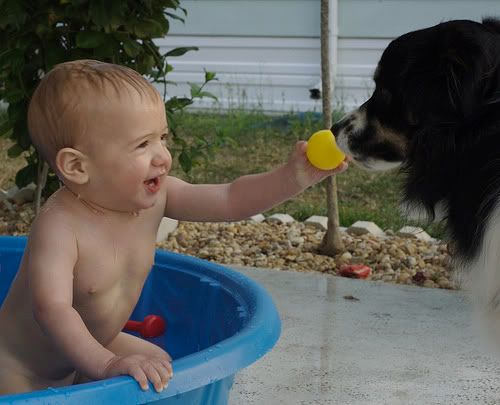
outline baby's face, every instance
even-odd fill
[[[172,159],[165,143],[168,130],[164,106],[161,102],[156,103],[142,99],[138,95],[99,103],[91,107],[92,113],[88,125],[86,137],[89,141],[82,146],[89,159],[89,181],[85,189],[86,198],[104,208],[127,212],[150,208],[156,203],[164,186],[164,180],[171,167]]]

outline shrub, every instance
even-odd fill
[[[0,0],[0,100],[7,104],[7,118],[0,123],[0,135],[9,136],[14,142],[8,153],[11,158],[24,154],[27,165],[17,173],[15,181],[18,187],[22,187],[34,181],[40,188],[44,188],[47,167],[41,160],[31,144],[27,127],[27,110],[30,98],[41,77],[55,65],[61,62],[78,59],[96,59],[123,65],[133,68],[153,82],[162,83],[166,90],[166,75],[173,69],[167,60],[198,48],[194,47],[177,48],[163,54],[152,39],[167,36],[170,19],[183,20],[187,13],[175,0]],[[206,72],[203,85],[191,84],[191,97],[165,99],[169,121],[174,120],[174,113],[191,104],[195,98],[214,97],[202,89],[207,83],[216,78],[213,72]],[[181,147],[183,167],[189,171],[198,152],[183,146],[182,141],[174,134],[174,139]],[[54,173],[48,175],[47,195],[59,186]]]

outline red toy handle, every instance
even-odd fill
[[[128,320],[124,328],[125,330],[134,331],[140,331],[142,324],[142,322],[138,321]]]
[[[141,336],[146,338],[157,337],[161,335],[165,332],[166,328],[166,324],[164,320],[160,316],[156,315],[149,315],[144,318],[143,322],[130,320],[126,322],[125,326],[123,330],[134,331],[139,332]]]

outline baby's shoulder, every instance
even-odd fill
[[[69,208],[64,204],[54,200],[49,200],[42,207],[33,222],[30,233],[33,234],[49,236],[49,235],[68,236],[68,234],[72,234],[75,227],[75,217]]]

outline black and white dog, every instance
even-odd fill
[[[475,279],[481,280],[476,295],[498,321],[496,325],[500,342],[500,20],[489,18],[480,23],[466,20],[455,20],[403,35],[391,42],[382,55],[374,75],[376,87],[370,99],[332,127],[339,146],[361,166],[373,170],[381,170],[400,166],[405,176],[403,202],[407,210],[430,219],[445,219],[457,264]]]

